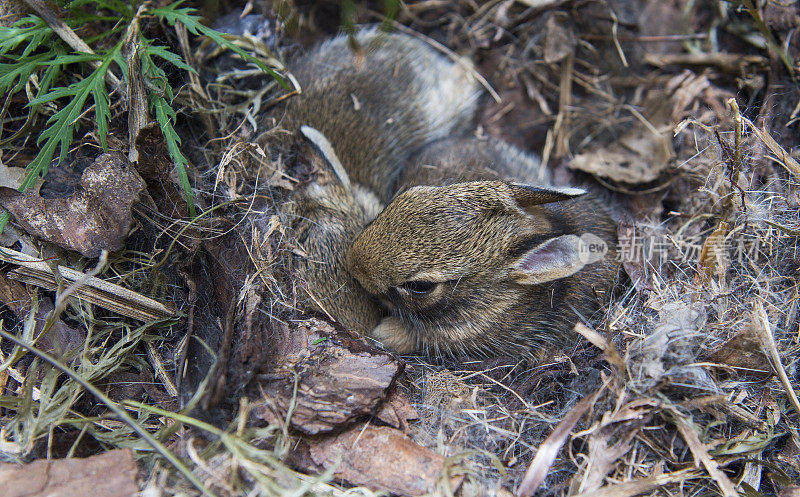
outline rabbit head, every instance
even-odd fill
[[[516,352],[530,354],[532,345],[543,342],[563,342],[567,317],[586,309],[595,287],[606,285],[614,263],[605,260],[614,238],[613,224],[596,210],[592,202],[576,198],[586,193],[576,188],[544,188],[502,181],[478,181],[439,186],[416,186],[398,195],[352,242],[345,257],[348,270],[369,293],[379,298],[392,312],[373,331],[372,336],[399,352],[421,351],[430,354],[485,354]]]

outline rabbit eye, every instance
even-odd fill
[[[436,286],[436,283],[428,281],[407,281],[399,286],[414,296],[423,296],[428,294],[432,292]]]

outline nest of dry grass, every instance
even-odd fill
[[[800,25],[797,7],[770,2],[748,11],[725,4],[666,5],[659,2],[504,2],[408,2],[396,16],[397,29],[414,31],[473,59],[489,87],[477,130],[541,154],[558,182],[585,185],[606,198],[617,214],[623,271],[613,300],[574,330],[585,338],[575,350],[551,352],[534,365],[507,358],[441,364],[410,356],[399,385],[419,415],[406,429],[413,441],[447,458],[448,475],[463,475],[460,495],[518,494],[523,495],[797,495],[800,478],[800,404],[797,399],[800,318],[798,300],[800,181],[798,114],[800,96],[791,61],[800,51],[791,35]],[[134,422],[183,457],[187,470],[218,495],[332,493],[372,493],[363,487],[345,490],[333,467],[316,477],[301,473],[289,455],[299,436],[285,424],[265,424],[253,415],[259,394],[251,382],[260,372],[233,371],[222,388],[204,379],[213,362],[180,338],[187,327],[213,350],[226,349],[232,363],[270,352],[234,335],[261,332],[259,344],[309,318],[298,311],[309,297],[290,262],[297,249],[279,214],[281,202],[303,179],[288,176],[282,164],[266,160],[255,143],[254,116],[285,97],[236,66],[219,65],[213,78],[202,72],[182,93],[198,112],[186,134],[205,189],[199,200],[221,207],[214,215],[185,226],[147,210],[140,212],[144,241],[113,258],[101,275],[144,294],[177,303],[185,315],[138,326],[80,300],[62,298],[50,326],[84,330],[82,360],[74,363],[81,379],[103,384],[110,399],[137,398],[145,402],[126,404]],[[86,395],[81,384],[18,349],[3,349],[0,450],[7,459],[87,454],[103,448],[131,447],[141,459],[144,494],[170,495],[199,493],[132,428]],[[277,58],[286,57],[337,29],[326,20],[337,5],[326,2],[267,12],[278,36],[269,40]],[[374,23],[383,14],[358,4],[351,20]],[[208,72],[215,54],[198,48],[199,66]],[[127,382],[150,382],[145,390],[114,392]],[[32,339],[36,322],[29,319],[19,335]],[[229,283],[226,290],[210,290],[219,279]],[[179,396],[188,409],[176,411]],[[441,483],[438,494],[453,490]]]

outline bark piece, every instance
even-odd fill
[[[9,210],[17,223],[30,234],[68,249],[77,251],[86,257],[93,258],[99,256],[102,250],[114,251],[123,247],[132,223],[131,210],[144,186],[143,181],[122,155],[115,153],[105,153],[100,156],[83,173],[75,193],[67,197],[46,199],[34,193],[23,193],[7,187],[0,187],[0,205]]]
[[[345,480],[354,485],[365,486],[374,490],[412,496],[432,493],[443,471],[445,458],[415,443],[400,431],[392,428],[360,424],[347,431],[319,442],[309,442],[309,450],[311,461],[324,468],[336,467],[334,476]],[[460,480],[456,479],[450,485],[457,486]]]
[[[394,355],[366,346],[358,341],[338,333],[328,324],[312,320],[293,329],[286,329],[287,333],[276,341],[276,363],[264,390],[266,394],[261,403],[262,408],[257,411],[261,417],[272,423],[283,423],[290,408],[294,405],[290,423],[293,428],[310,435],[327,432],[345,426],[360,416],[373,413],[387,396],[396,376],[402,371],[403,365]]]
[[[133,497],[139,494],[136,480],[139,469],[133,459],[131,449],[122,449],[107,452],[83,459],[37,460],[21,466],[13,463],[0,463],[0,488],[4,497],[67,497],[83,495],[98,497]]]
[[[419,419],[419,415],[404,392],[396,387],[389,395],[387,399],[385,400],[376,414],[376,417],[385,423],[396,428],[402,429],[404,433],[408,434],[410,432],[408,422],[414,420]]]
[[[87,278],[85,274],[70,268],[58,265],[58,271],[65,282],[70,284],[80,280],[83,284],[75,292],[76,296],[98,306],[116,313],[144,321],[149,321],[171,317],[176,314],[176,310],[172,304],[165,305],[131,290],[95,277]],[[45,261],[8,248],[0,247],[0,260],[11,265],[20,266],[8,273],[9,278],[53,291],[59,288],[52,269]]]

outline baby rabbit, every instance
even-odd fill
[[[532,186],[521,182],[538,176],[539,163],[505,143],[493,141],[481,142],[474,138],[442,141],[424,149],[401,174],[399,184],[401,191],[374,221],[353,240],[346,257],[347,268],[368,292],[379,297],[392,311],[372,332],[372,336],[398,352],[422,351],[430,355],[533,355],[536,346],[548,343],[564,347],[578,337],[570,330],[576,321],[596,308],[597,297],[607,291],[616,274],[614,225],[601,205],[578,189]]]
[[[475,85],[467,71],[413,38],[400,35],[381,35],[372,30],[359,33],[357,42],[372,49],[363,54],[353,53],[342,36],[327,42],[290,65],[304,92],[287,104],[281,125],[292,132],[301,128],[314,146],[304,154],[321,163],[319,176],[287,211],[295,216],[293,226],[306,255],[300,262],[302,273],[321,306],[343,324],[374,337],[389,348],[404,353],[419,351],[433,355],[533,355],[536,345],[569,343],[574,322],[592,311],[616,274],[614,225],[601,205],[578,189],[541,186],[539,162],[505,143],[461,136],[474,113]],[[385,305],[390,315],[386,315],[370,295]]]
[[[348,245],[364,226],[375,217],[392,194],[396,179],[410,155],[428,143],[447,136],[458,128],[465,127],[475,110],[477,88],[467,69],[451,62],[421,42],[406,36],[387,34],[369,28],[354,37],[363,50],[353,51],[346,36],[334,37],[290,63],[290,67],[302,90],[301,94],[289,100],[285,106],[269,116],[280,121],[280,127],[290,133],[270,131],[258,139],[267,150],[290,168],[293,163],[304,162],[305,168],[317,171],[315,180],[296,194],[294,200],[283,208],[283,213],[305,255],[296,259],[298,271],[306,282],[314,306],[332,316],[347,328],[368,335],[386,312],[345,269],[344,258]]]

